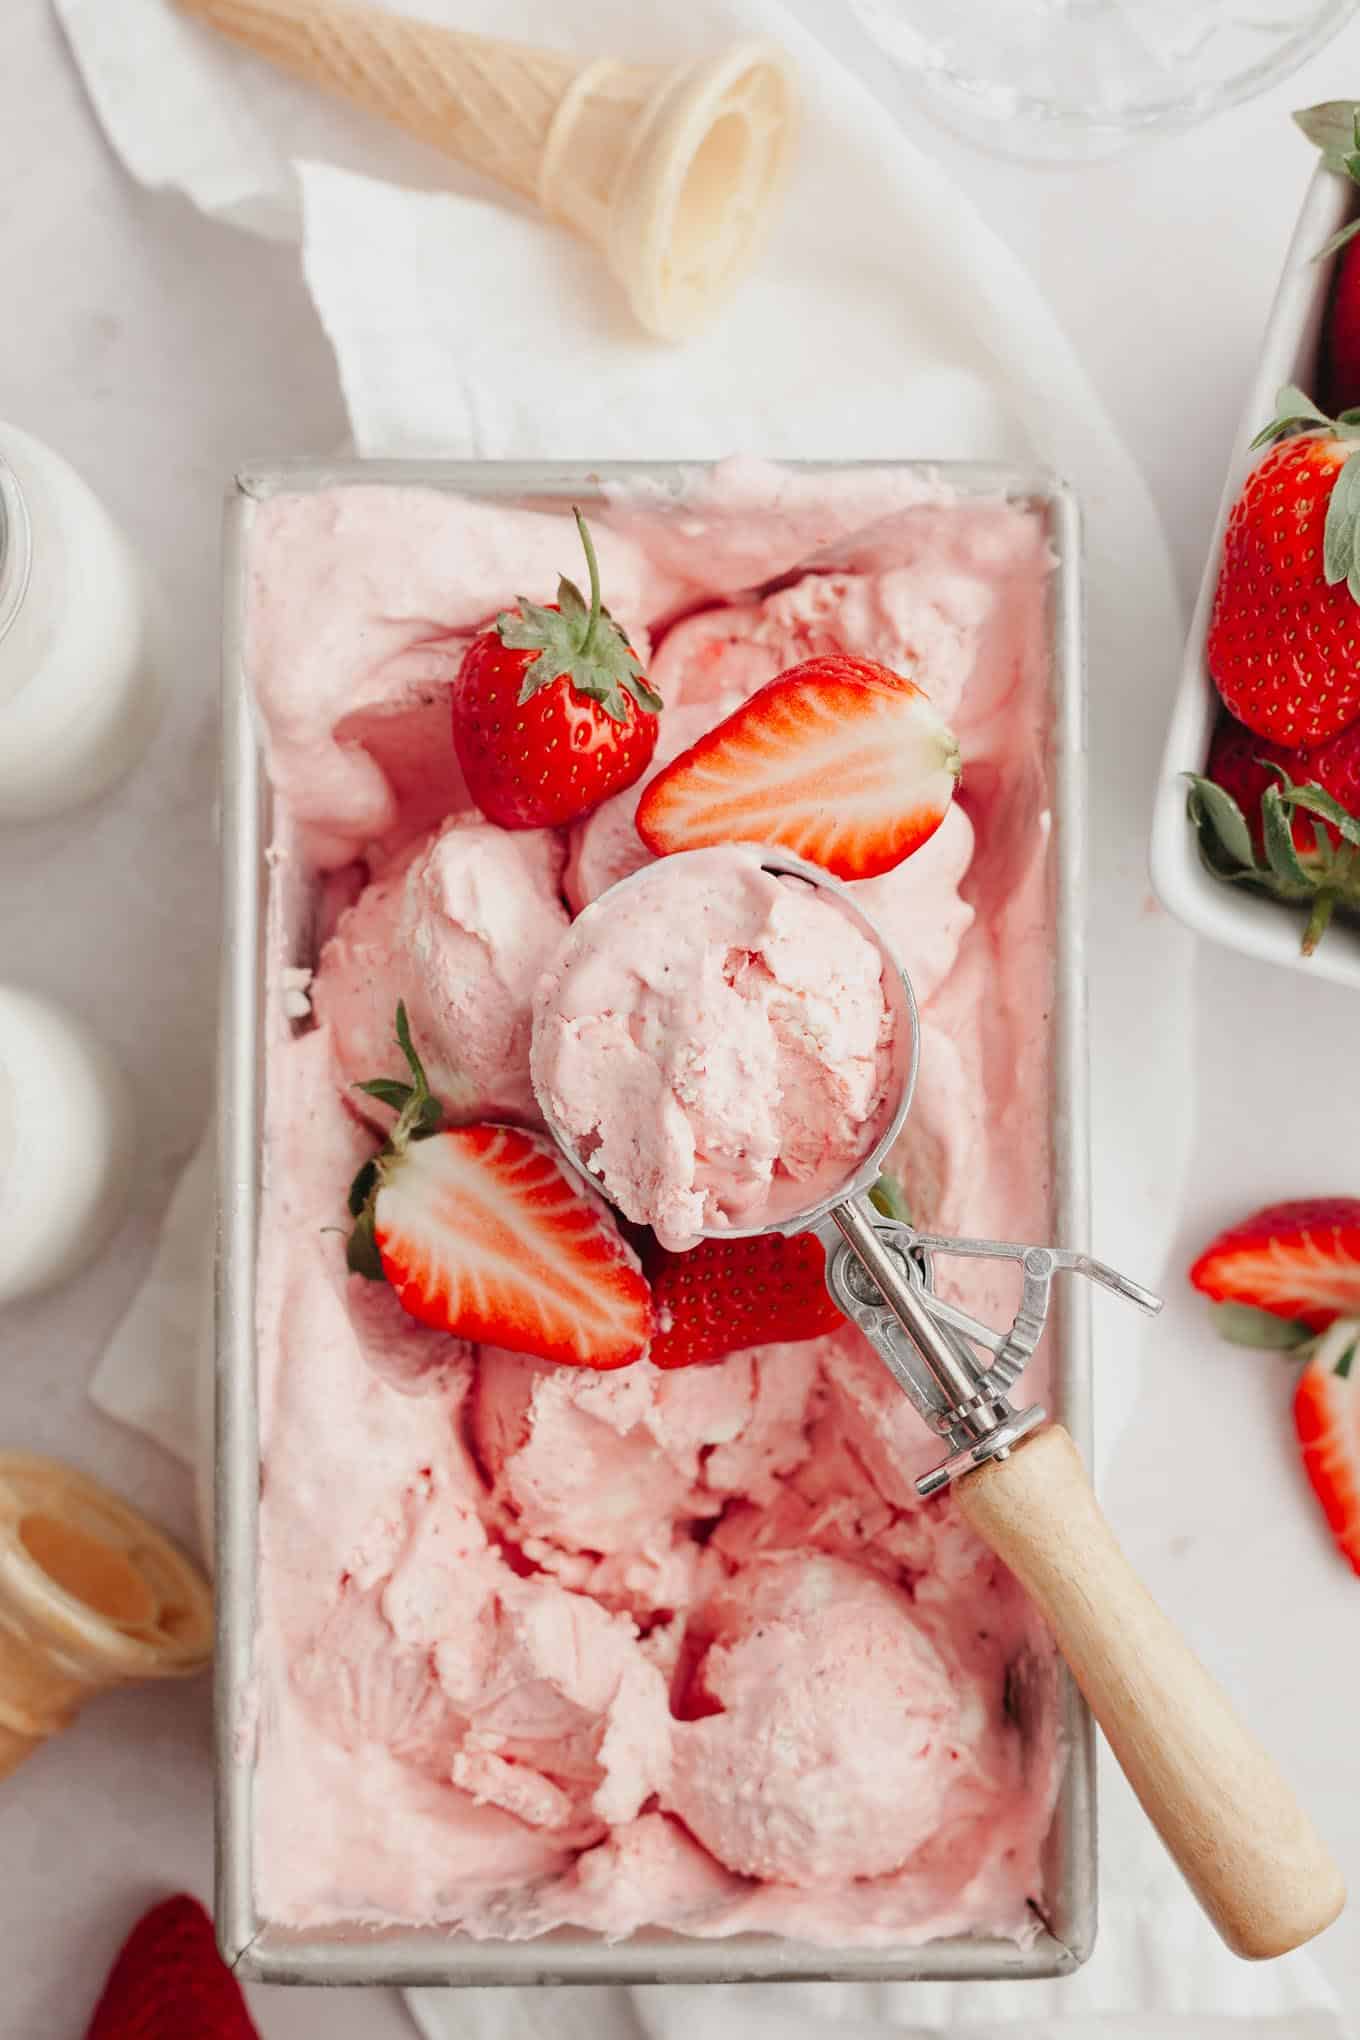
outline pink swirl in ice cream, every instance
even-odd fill
[[[617,1207],[673,1249],[691,1245],[705,1230],[759,1226],[769,1214],[809,1205],[851,1177],[878,1140],[896,1101],[890,1096],[894,1023],[880,950],[830,898],[763,870],[757,849],[734,846],[661,860],[581,914],[534,993],[532,1072],[537,1094]]]

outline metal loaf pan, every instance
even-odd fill
[[[239,475],[227,509],[223,717],[224,944],[220,1052],[220,1155],[217,1287],[216,1478],[216,1919],[222,1953],[242,1977],[280,1983],[476,1985],[733,1981],[763,1979],[882,1980],[1038,1977],[1066,1974],[1084,1962],[1094,1940],[1096,1904],[1093,1736],[1089,1713],[1064,1673],[1060,1689],[1067,1760],[1047,1846],[1045,1887],[1032,1944],[965,1935],[902,1948],[830,1948],[753,1934],[712,1941],[650,1931],[613,1943],[580,1931],[523,1941],[478,1941],[436,1926],[377,1929],[357,1923],[303,1933],[262,1919],[254,1902],[253,1740],[248,1731],[256,1626],[259,1441],[256,1389],[255,1278],[262,1128],[265,928],[270,882],[271,804],[244,667],[245,550],[254,505],[271,496],[347,485],[432,487],[475,498],[600,506],[610,486],[639,482],[680,510],[699,467],[680,463],[376,463],[261,465]],[[1078,523],[1074,501],[1051,475],[970,464],[875,463],[950,486],[963,497],[1006,496],[1041,517],[1056,561],[1049,593],[1051,720],[1047,765],[1052,818],[1050,876],[1057,943],[1052,1138],[1055,1237],[1083,1247],[1088,1239],[1088,1134],[1084,963],[1084,687]],[[1046,1343],[1051,1408],[1090,1454],[1090,1333],[1085,1285],[1075,1284],[1058,1298]],[[812,473],[846,463],[798,463]]]
[[[1319,262],[1316,254],[1349,219],[1356,203],[1355,186],[1321,166],[1310,180],[1286,258],[1234,445],[1177,688],[1157,793],[1151,840],[1151,877],[1163,904],[1192,930],[1243,953],[1360,989],[1360,927],[1338,917],[1312,958],[1299,951],[1304,919],[1299,911],[1213,877],[1202,865],[1186,809],[1186,772],[1204,772],[1219,711],[1218,697],[1206,665],[1206,646],[1226,522],[1246,475],[1261,455],[1250,450],[1251,438],[1274,416],[1277,391],[1292,382],[1318,399],[1316,368],[1336,257]]]

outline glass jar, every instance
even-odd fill
[[[16,427],[0,422],[0,822],[30,820],[76,807],[108,788],[140,758],[155,731],[162,698],[152,650],[149,588],[137,557],[100,502],[64,458]]]

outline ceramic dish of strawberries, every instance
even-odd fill
[[[1360,459],[1360,138],[1353,104],[1339,101],[1298,115],[1299,125],[1322,153],[1289,250],[1246,408],[1186,652],[1157,797],[1151,849],[1152,880],[1163,903],[1192,929],[1249,954],[1360,987]]]

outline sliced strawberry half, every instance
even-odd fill
[[[571,1175],[547,1140],[516,1128],[485,1124],[444,1130],[411,1042],[404,1007],[398,1007],[397,1035],[413,1074],[411,1086],[387,1085],[383,1096],[400,1114],[387,1146],[356,1176],[349,1203],[355,1222],[347,1256],[354,1271],[390,1283],[406,1313],[437,1330],[562,1364],[611,1369],[640,1358],[652,1332],[649,1284],[600,1201]]]
[[[1360,1314],[1360,1198],[1324,1197],[1284,1202],[1264,1208],[1218,1236],[1194,1263],[1189,1276],[1194,1286],[1215,1300],[1263,1311],[1319,1332],[1340,1316]]]
[[[731,1353],[759,1345],[800,1341],[833,1331],[845,1322],[826,1286],[824,1247],[813,1233],[790,1238],[772,1234],[732,1240],[707,1239],[685,1252],[658,1251],[647,1263],[658,1326],[648,1356],[657,1367],[669,1370],[715,1363]]]
[[[825,1335],[842,1327],[846,1321],[827,1288],[824,1245],[814,1233],[792,1236],[766,1234],[734,1239],[709,1238],[683,1253],[653,1247],[646,1259],[657,1326],[647,1357],[658,1367],[668,1370],[715,1363],[736,1351],[771,1344],[790,1344]],[[874,1207],[887,1217],[909,1223],[909,1212],[897,1184],[882,1176],[869,1194]]]
[[[1292,1409],[1306,1474],[1326,1517],[1336,1543],[1355,1571],[1360,1572],[1360,1320],[1342,1319],[1318,1342],[1297,1383]]]
[[[658,855],[733,842],[755,842],[780,846],[845,880],[868,878],[896,867],[936,831],[953,797],[961,770],[957,739],[921,690],[908,680],[869,660],[821,656],[796,665],[766,685],[652,779],[639,804],[636,825],[646,846]]]

